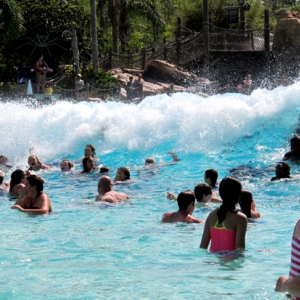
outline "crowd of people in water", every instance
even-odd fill
[[[193,190],[182,191],[177,196],[171,192],[167,192],[167,199],[177,201],[178,211],[164,213],[161,220],[163,222],[205,223],[201,241],[200,248],[206,249],[210,248],[210,252],[217,253],[233,252],[238,253],[246,249],[246,235],[248,220],[262,217],[257,210],[251,191],[243,189],[240,181],[235,176],[227,176],[218,183],[218,171],[213,169],[207,169],[204,174],[203,182],[196,185]],[[0,154],[0,191],[8,194],[17,201],[10,208],[21,212],[39,214],[49,214],[52,210],[52,204],[50,198],[44,191],[44,179],[34,173],[52,168],[41,162],[36,155],[31,154],[28,158],[29,169],[25,170],[17,169],[12,172],[10,182],[4,181],[5,175],[3,170],[11,168],[8,163],[8,158]],[[113,184],[133,182],[128,167],[119,167],[113,180],[108,176],[110,169],[106,166],[97,167],[96,148],[89,143],[84,150],[84,156],[81,161],[82,167],[81,175],[96,172],[100,174],[97,188],[98,194],[94,200],[112,203],[122,202],[130,198],[127,194],[113,190]],[[292,294],[294,299],[300,299],[300,271],[300,219],[295,226],[292,245],[292,261],[289,277],[282,276],[278,279],[275,290],[279,292],[287,292]],[[275,176],[270,179],[272,181],[284,179],[288,180],[292,177],[290,173],[290,166],[284,161],[300,161],[300,137],[296,135],[290,139],[290,151],[285,154],[282,161],[276,165]],[[196,207],[206,208],[211,210],[206,220],[197,219],[192,214]],[[68,159],[63,159],[60,164],[60,172],[71,172],[74,168],[74,163]],[[152,157],[145,159],[145,166],[153,167],[158,165]],[[169,151],[173,159],[171,163],[175,164],[180,160],[175,152]],[[216,203],[220,206],[214,209],[210,203]]]

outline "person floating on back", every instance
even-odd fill
[[[165,213],[162,217],[162,222],[166,222],[171,223],[176,222],[197,223],[203,223],[204,221],[193,217],[192,214],[195,208],[195,197],[194,193],[188,190],[189,191],[184,191],[179,194],[177,198],[178,205],[179,209],[177,212],[169,212]]]
[[[242,190],[242,184],[236,179],[232,177],[225,177],[221,182],[219,186],[219,193],[223,202],[221,206],[210,213],[205,223],[204,231],[202,237],[200,248],[207,249],[210,243],[210,252],[218,252],[242,250],[245,250],[245,244],[247,225],[248,221],[246,215],[236,210],[236,206],[239,200]]]

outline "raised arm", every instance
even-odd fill
[[[169,151],[168,154],[170,154],[172,156],[173,160],[177,162],[177,161],[181,161],[180,160],[177,155],[174,151]]]

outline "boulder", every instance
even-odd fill
[[[294,17],[295,13],[294,14],[287,9],[281,9],[276,12],[277,22],[274,32],[273,43],[273,52],[274,56],[277,66],[277,72],[280,76],[279,81],[284,81],[284,78],[291,75],[293,76],[296,75],[297,65],[300,58],[300,19]]]
[[[163,82],[186,86],[193,82],[197,82],[198,78],[195,74],[182,70],[182,68],[176,66],[165,61],[159,60],[150,60],[147,64],[143,73],[143,79],[146,80],[150,79]]]
[[[288,18],[286,19],[281,19],[276,25],[274,33],[273,44],[273,51],[280,51],[278,52],[285,50],[298,51],[300,48],[300,19],[292,18]]]

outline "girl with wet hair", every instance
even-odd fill
[[[83,158],[82,163],[83,169],[84,170],[80,173],[85,174],[95,171],[96,169],[94,158],[91,156]]]
[[[260,213],[256,211],[255,210],[256,206],[253,199],[253,193],[247,190],[243,190],[245,191],[242,191],[241,196],[239,200],[239,204],[241,208],[241,212],[245,214],[248,218],[258,218],[260,217]]]
[[[19,195],[19,190],[25,186],[25,172],[19,169],[17,169],[11,174],[10,187],[9,191],[9,195],[16,197],[20,196]]]
[[[245,242],[247,226],[247,216],[235,209],[241,195],[242,189],[241,183],[236,179],[232,177],[225,177],[221,182],[219,188],[219,193],[223,202],[220,207],[211,212],[206,220],[201,242],[200,247],[207,249],[211,241],[210,251],[214,252],[233,251],[245,249]]]
[[[28,162],[29,166],[30,166],[28,170],[30,171],[34,170],[32,171],[38,171],[42,169],[49,169],[50,167],[40,162],[37,156],[35,155],[30,155],[28,158]]]

